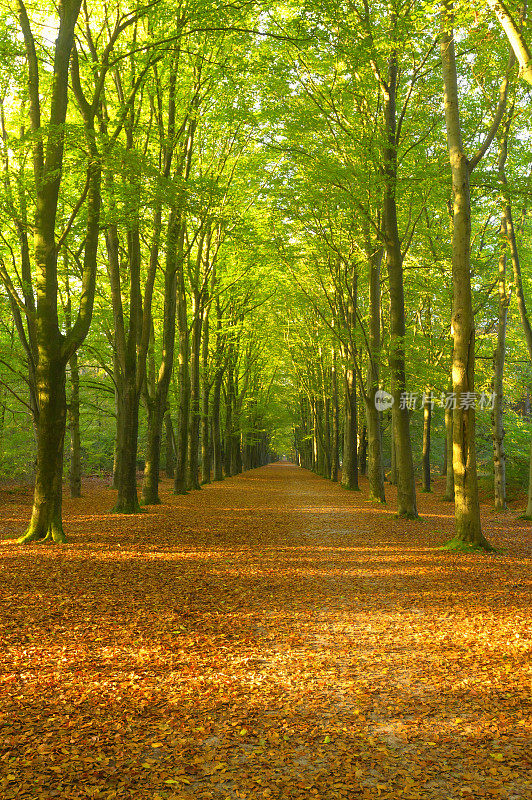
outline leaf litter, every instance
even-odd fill
[[[162,483],[163,504],[132,516],[108,514],[114,495],[102,479],[86,481],[84,498],[64,501],[68,545],[18,547],[12,539],[22,531],[28,515],[28,491],[0,496],[1,619],[0,682],[0,797],[5,798],[128,798],[158,800],[272,798],[354,799],[500,798],[522,800],[532,797],[530,777],[530,526],[513,512],[497,513],[483,506],[484,532],[500,553],[460,555],[436,549],[453,534],[452,507],[435,494],[419,496],[421,521],[395,520],[393,486],[384,509],[365,502],[366,492],[352,493],[291,465],[276,464],[210,486],[184,497],[173,497],[169,480]]]

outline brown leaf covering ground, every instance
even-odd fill
[[[87,482],[83,499],[64,502],[69,545],[17,547],[9,537],[21,533],[28,518],[29,492],[1,491],[0,798],[128,798],[158,800],[262,798],[401,798],[500,798],[526,800],[532,797],[530,777],[530,527],[513,513],[499,514],[483,508],[484,531],[502,552],[496,555],[459,555],[436,550],[453,532],[452,507],[432,495],[420,495],[421,522],[395,520],[392,489],[387,509],[367,504],[364,493],[352,493],[290,465],[280,464],[256,470],[184,497],[172,497],[169,482],[163,486],[164,505],[135,516],[107,515],[115,494],[100,482]]]

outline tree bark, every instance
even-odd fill
[[[341,484],[343,488],[351,490],[359,490],[358,473],[357,435],[358,431],[357,412],[356,384],[355,371],[350,365],[345,371],[344,384],[345,389],[344,398],[344,430],[342,471]]]
[[[338,389],[337,366],[337,356],[335,348],[333,346],[331,354],[332,365],[331,372],[332,398],[332,431],[331,454],[331,470],[330,477],[333,482],[338,482],[339,462],[339,404]]]
[[[203,320],[199,297],[195,295],[192,312],[193,316],[191,352],[190,359],[190,414],[188,432],[187,461],[187,490],[200,490],[199,475],[199,454],[201,415],[200,374],[201,338]]]
[[[474,397],[475,331],[471,292],[470,267],[471,212],[470,193],[470,168],[463,148],[458,99],[458,85],[454,43],[453,18],[453,0],[445,0],[444,25],[441,41],[441,48],[444,82],[444,106],[452,179],[453,207],[452,262],[453,298],[452,329],[454,342],[452,376],[456,405],[453,415],[453,457],[455,508],[455,538],[447,545],[452,548],[491,548],[482,534],[479,507],[475,439],[475,409],[468,399]]]
[[[389,58],[388,75],[388,90],[384,97],[384,113],[386,133],[386,141],[384,157],[384,174],[385,178],[384,193],[383,228],[390,295],[390,353],[389,357],[392,393],[394,400],[394,412],[392,417],[397,467],[397,495],[398,499],[397,516],[408,518],[417,518],[415,481],[410,432],[409,408],[401,407],[401,397],[406,391],[405,337],[406,331],[405,320],[402,254],[397,222],[396,190],[398,174],[397,159],[396,118],[397,55],[394,50]]]
[[[224,442],[223,464],[225,477],[231,477],[232,438],[233,432],[233,399],[234,389],[233,370],[231,366],[227,371],[227,385],[225,401],[225,419]]]
[[[454,502],[454,481],[453,458],[453,412],[452,408],[446,405],[444,413],[445,417],[446,454],[447,452],[446,465],[446,489],[443,499],[450,502]],[[453,384],[451,379],[449,386],[449,393],[452,393]]]
[[[173,479],[175,475],[175,454],[174,435],[172,419],[170,411],[168,410],[165,415],[165,456],[165,473],[167,478]]]
[[[504,212],[504,233],[506,237],[511,259],[515,293],[522,327],[530,361],[532,362],[532,328],[527,309],[522,277],[521,266],[514,225],[511,203],[508,197],[506,197]],[[532,519],[532,437],[531,440],[528,494],[527,507],[523,516],[528,519]]]
[[[201,401],[202,405],[201,414],[201,437],[202,469],[202,485],[211,483],[211,452],[210,429],[209,401],[211,384],[209,380],[209,310],[207,308],[203,326],[202,351],[202,394]]]
[[[68,423],[70,435],[70,456],[69,479],[70,495],[74,498],[81,497],[81,451],[80,418],[79,377],[79,370],[77,353],[74,353],[70,359],[69,363],[70,369],[70,381],[71,391],[68,406]]]
[[[178,286],[178,312],[177,316],[178,322],[179,345],[178,368],[178,398],[176,434],[176,465],[174,483],[174,494],[186,494],[186,476],[188,429],[190,402],[189,347],[189,333],[187,316],[186,293],[184,280],[183,267],[179,269]]]
[[[380,278],[382,255],[382,248],[374,249],[371,245],[368,232],[366,235],[366,250],[370,271],[369,302],[369,355],[367,387],[365,402],[368,442],[368,465],[369,499],[376,502],[385,503],[384,472],[382,446],[382,430],[380,413],[376,406],[376,393],[379,387],[381,348],[381,299]]]
[[[431,424],[432,412],[431,391],[428,386],[425,391],[425,398],[423,410],[424,417],[423,432],[422,457],[423,477],[423,492],[431,492],[431,461],[430,457],[431,445]]]
[[[66,541],[62,523],[62,492],[63,452],[66,421],[66,370],[64,361],[52,351],[60,349],[51,347],[49,342],[46,354],[40,347],[40,360],[36,372],[39,409],[37,436],[37,466],[35,479],[33,509],[28,528],[18,541],[24,543],[35,541],[52,541],[61,543]]]
[[[94,114],[84,113],[85,131],[89,153],[86,234],[85,238],[81,297],[76,321],[65,336],[61,331],[58,318],[58,292],[56,220],[63,169],[64,143],[64,126],[67,110],[70,60],[74,42],[74,30],[80,9],[81,0],[64,0],[59,6],[59,28],[54,51],[54,65],[50,105],[49,136],[42,135],[39,81],[39,66],[34,39],[24,3],[18,0],[19,21],[24,40],[28,65],[28,88],[31,126],[33,135],[33,160],[36,209],[34,228],[34,249],[36,300],[34,321],[35,349],[38,359],[35,369],[35,382],[38,405],[37,432],[37,460],[32,514],[28,528],[18,541],[22,543],[46,540],[60,542],[65,540],[62,522],[62,485],[64,442],[67,415],[66,398],[66,365],[86,337],[92,316],[94,296],[101,193],[101,173],[100,162],[93,135]],[[24,295],[32,293],[31,282],[23,288]]]
[[[223,480],[223,455],[221,431],[220,409],[221,405],[221,392],[223,377],[223,371],[221,367],[218,367],[215,376],[213,384],[212,417],[213,459],[213,477],[214,481],[219,481]]]

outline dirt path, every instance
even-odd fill
[[[387,510],[368,505],[364,493],[351,493],[292,466],[281,464],[256,470],[179,499],[171,495],[169,482],[163,488],[164,505],[133,517],[107,515],[114,493],[93,481],[83,499],[66,503],[68,546],[16,548],[6,537],[20,533],[28,514],[28,498],[23,493],[0,491],[1,646],[0,655],[0,798],[168,798],[297,798],[500,798],[528,800],[532,795],[526,758],[530,755],[530,528],[511,514],[484,513],[484,527],[492,543],[505,549],[497,556],[459,556],[433,549],[450,537],[452,507],[431,497],[420,496],[422,522],[395,520],[392,495]]]

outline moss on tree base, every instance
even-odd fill
[[[455,537],[438,549],[443,550],[462,553],[468,553],[487,552],[496,553],[497,551],[483,536],[479,543],[469,543],[457,537]]]
[[[45,544],[57,543],[60,544],[66,543],[67,540],[61,524],[53,523],[55,524],[50,525],[46,532],[41,531],[34,526],[30,525],[25,532],[16,540],[18,544],[40,543]]]

